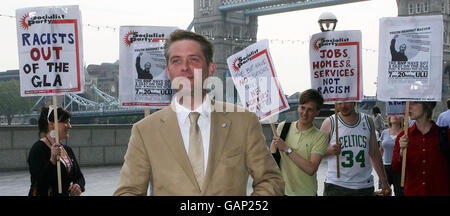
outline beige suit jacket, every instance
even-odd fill
[[[214,109],[211,113],[211,129],[209,155],[203,188],[199,187],[185,149],[179,127],[176,114],[170,106],[153,114],[134,124],[132,130],[123,166],[121,170],[118,188],[113,195],[146,195],[150,183],[152,187],[152,195],[161,195],[165,196],[180,195],[192,196],[201,195],[211,196],[236,195],[246,195],[247,184],[249,173],[253,179],[253,195],[284,195],[284,182],[277,166],[266,146],[261,126],[255,114],[247,111],[243,112],[229,111],[238,108],[233,104],[212,101]]]

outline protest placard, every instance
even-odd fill
[[[362,73],[361,52],[361,32],[356,30],[351,30],[347,31],[331,31],[314,34],[311,38],[310,43],[310,59],[311,85],[313,89],[317,89],[322,94],[325,103],[344,102],[361,101],[363,98]]]
[[[277,78],[275,68],[270,53],[268,40],[263,40],[249,46],[243,50],[227,58],[227,63],[241,102],[244,108],[256,113],[260,121],[264,121],[277,114],[289,109],[289,105],[287,101]]]
[[[377,90],[377,99],[381,101],[441,101],[442,81],[443,35],[443,19],[440,14],[439,16],[390,17],[380,18],[379,43],[379,60]]]
[[[19,62],[19,69],[21,96],[39,96],[52,95],[54,109],[57,110],[57,104],[56,95],[62,95],[68,92],[77,93],[82,93],[84,90],[84,74],[82,44],[81,14],[78,6],[53,6],[49,7],[39,7],[16,9]],[[62,193],[61,171],[60,158],[58,155],[57,160],[57,172],[58,194]],[[58,121],[57,112],[54,112],[54,124],[58,126]],[[55,130],[55,139],[60,143],[58,130]]]
[[[405,101],[388,101],[390,102],[386,102],[386,115],[392,117],[405,117],[406,103]]]
[[[268,40],[262,40],[247,47],[243,50],[227,58],[227,64],[242,105],[251,112],[255,112],[260,122],[268,121],[270,123],[274,137],[277,135],[274,123],[277,119],[279,113],[289,109],[289,105],[277,77],[274,65],[270,53]],[[287,170],[288,182],[292,190],[295,191],[295,187],[289,170]],[[281,156],[283,163],[286,163],[286,156],[284,152]]]
[[[349,30],[347,31],[328,31],[315,34],[311,37],[310,44],[310,61],[311,83],[312,88],[318,90],[322,95],[324,99],[324,103],[355,102],[362,101],[363,97],[362,74],[361,49],[361,32],[358,30]],[[337,143],[339,135],[338,129],[337,108],[335,104],[335,138]],[[337,154],[336,159],[337,177],[340,178],[340,160]]]
[[[178,28],[174,27],[149,26],[120,26],[120,50],[119,83],[119,97],[122,106],[142,106],[154,108],[162,108],[169,105],[174,92],[171,88],[171,83],[165,71],[166,63],[164,55],[164,44],[170,34]]]
[[[379,42],[379,62],[377,94],[378,100],[385,101],[406,101],[405,107],[404,130],[404,134],[408,136],[409,101],[440,101],[442,88],[442,69],[443,47],[443,18],[441,14],[437,16],[390,17],[380,18]],[[401,186],[404,186],[405,180],[407,147],[402,151],[402,163]]]
[[[19,61],[19,68],[21,96],[32,96],[61,95],[68,92],[81,93],[84,91],[84,77],[82,39],[82,27],[79,6],[53,6],[51,7],[42,7],[22,8],[16,10],[17,30]]]

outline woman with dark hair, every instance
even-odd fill
[[[79,196],[85,189],[85,180],[74,154],[72,150],[69,146],[61,144],[61,140],[69,138],[70,122],[71,114],[60,107],[57,108],[58,123],[57,127],[55,127],[54,119],[54,110],[51,105],[50,107],[43,107],[41,111],[38,123],[39,127],[39,134],[41,139],[34,143],[30,151],[28,159],[29,170],[31,175],[31,184],[28,196],[54,196],[59,195],[66,196]],[[57,167],[56,165],[58,156],[60,157],[61,169],[61,175],[62,193],[58,195]],[[55,141],[55,128],[59,131],[59,141]]]

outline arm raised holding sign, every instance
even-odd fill
[[[327,150],[325,156],[335,155],[339,155],[341,151],[341,144],[338,142],[335,144],[327,147]],[[320,130],[324,132],[328,135],[329,139],[329,140],[333,138],[331,136],[330,138],[331,126],[331,120],[328,118],[326,118],[322,124]]]
[[[328,163],[328,168],[324,191],[324,196],[341,196],[362,195],[369,196],[374,195],[374,185],[372,173],[372,164],[383,182],[384,188],[387,183],[386,176],[382,167],[381,158],[376,142],[373,123],[367,115],[360,113],[356,111],[354,102],[345,102],[336,104],[338,111],[337,119],[334,115],[326,119],[323,124],[321,129],[330,135],[328,151],[329,156],[338,153],[339,161],[334,157],[327,157]],[[336,142],[336,128],[335,124],[339,130],[339,135]],[[340,169],[340,176],[335,175]],[[336,118],[338,123],[336,125]]]
[[[317,129],[313,124],[314,119],[320,112],[320,108],[323,103],[323,98],[317,90],[310,89],[303,92],[300,96],[298,109],[299,119],[291,124],[284,140],[278,136],[274,136],[271,147],[272,151],[276,148],[285,153],[287,159],[282,161],[281,166],[285,178],[286,186],[286,195],[309,196],[317,196],[317,178],[316,173],[322,159],[326,152],[328,142],[327,135],[323,132]],[[282,128],[289,126],[285,123],[280,123],[278,131],[283,136]]]

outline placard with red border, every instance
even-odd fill
[[[57,93],[76,92],[81,92],[81,82],[80,61],[80,55],[79,42],[79,38],[78,23],[76,19],[68,19],[64,20],[52,20],[51,24],[73,24],[74,28],[76,52],[76,63],[77,83],[77,87],[73,88],[61,88],[55,89],[33,90],[24,90],[24,94],[26,95],[41,94],[53,94]]]

